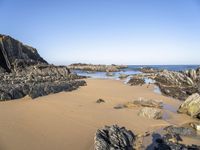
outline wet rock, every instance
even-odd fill
[[[126,83],[132,86],[141,85],[145,84],[145,82],[143,78],[140,78],[135,76],[133,77]]]
[[[178,110],[179,113],[185,113],[193,117],[198,117],[200,113],[200,95],[197,93],[196,93],[192,95],[187,98],[181,105]]]
[[[97,100],[96,103],[105,103],[105,100],[104,100],[100,98],[100,99]]]
[[[149,99],[150,100],[146,99],[140,98],[138,100],[134,100],[133,103],[134,104],[140,106],[147,107],[162,108],[163,107],[163,103],[161,101]]]
[[[133,131],[128,130],[124,127],[120,127],[116,125],[111,125],[113,126],[106,126],[102,129],[97,130],[94,140],[95,140],[94,147],[95,150],[133,150],[133,144],[135,140],[135,135],[131,132]]]
[[[146,150],[200,150],[200,146],[196,145],[187,145],[179,143],[180,140],[181,142],[180,136],[176,137],[172,136],[174,135],[166,134],[162,136],[161,135],[157,133],[153,133],[152,136],[153,137],[152,144],[147,147]],[[172,140],[172,138],[177,138],[176,140]]]
[[[138,116],[145,117],[151,119],[161,119],[163,114],[161,109],[146,107],[145,107],[140,110],[139,111]]]
[[[91,71],[106,72],[114,72],[121,71],[119,70],[129,67],[125,65],[113,65],[115,64],[109,65],[102,65],[98,64],[100,65],[87,64],[79,63],[75,63],[77,64],[72,64],[67,67],[73,70],[78,70]]]
[[[167,126],[169,127],[165,127],[164,129],[167,133],[172,134],[177,134],[183,136],[196,136],[196,131],[191,127],[182,126],[178,127],[179,126],[175,127],[177,126]]]

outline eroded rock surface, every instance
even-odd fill
[[[135,139],[135,135],[131,132],[133,131],[128,130],[124,127],[120,127],[116,125],[111,125],[113,126],[106,126],[102,129],[97,130],[95,137],[94,149],[97,150],[133,150],[133,146]]]
[[[8,100],[21,98],[27,95],[33,98],[63,91],[70,91],[76,89],[80,86],[86,85],[86,82],[82,80],[77,79],[83,78],[75,74],[72,74],[69,69],[65,66],[56,66],[48,64],[38,53],[36,49],[25,45],[9,36],[0,35],[0,82],[1,80],[0,89],[0,100]]]

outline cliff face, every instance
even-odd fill
[[[1,71],[11,72],[16,66],[16,64],[21,63],[25,63],[27,66],[35,64],[42,63],[47,64],[47,62],[38,54],[36,49],[29,46],[27,46],[20,42],[16,40],[9,36],[3,35],[0,34],[0,63]]]
[[[36,49],[25,45],[9,36],[0,35],[0,100],[8,100],[21,98],[27,95],[33,98],[63,91],[68,91],[76,89],[80,86],[85,85],[85,81],[81,80],[75,80],[81,78],[75,74],[71,74],[70,70],[65,66],[56,66],[48,64],[38,53]]]

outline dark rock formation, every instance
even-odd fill
[[[105,126],[105,128],[97,130],[95,137],[95,145],[94,143],[95,150],[133,150],[133,145],[135,140],[135,136],[132,132],[132,131],[125,129],[127,128],[121,127],[116,126],[118,125],[114,125],[112,126]]]
[[[141,85],[145,84],[145,82],[143,78],[140,78],[136,76],[132,76],[134,77],[131,77],[129,81],[126,83],[132,86]]]
[[[128,67],[129,66],[123,65],[113,65],[115,64],[109,65],[100,65],[86,64],[78,63],[76,64],[72,64],[68,66],[69,69],[76,70],[90,71],[95,72],[93,71],[104,72],[116,72],[122,70],[120,69],[124,69]]]
[[[41,63],[47,64],[47,62],[38,54],[36,49],[25,45],[9,36],[1,35],[0,36],[0,65],[5,71],[10,72],[17,66],[14,65],[20,63],[25,62],[26,64],[27,65],[31,65]]]
[[[0,100],[5,100],[16,99],[21,98],[27,95],[33,98],[63,91],[70,91],[76,89],[80,86],[86,85],[85,81],[77,80],[75,79],[80,79],[81,77],[71,73],[69,69],[65,66],[58,66],[50,65],[38,54],[36,49],[25,45],[18,41],[10,37],[11,36],[0,35],[0,82],[1,80],[0,89]]]

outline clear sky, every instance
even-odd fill
[[[76,62],[97,63],[137,64],[200,64],[200,0],[0,0],[0,11],[1,15],[0,28],[0,33],[9,35],[25,43],[38,49],[41,56],[51,63],[58,64],[68,64]]]

